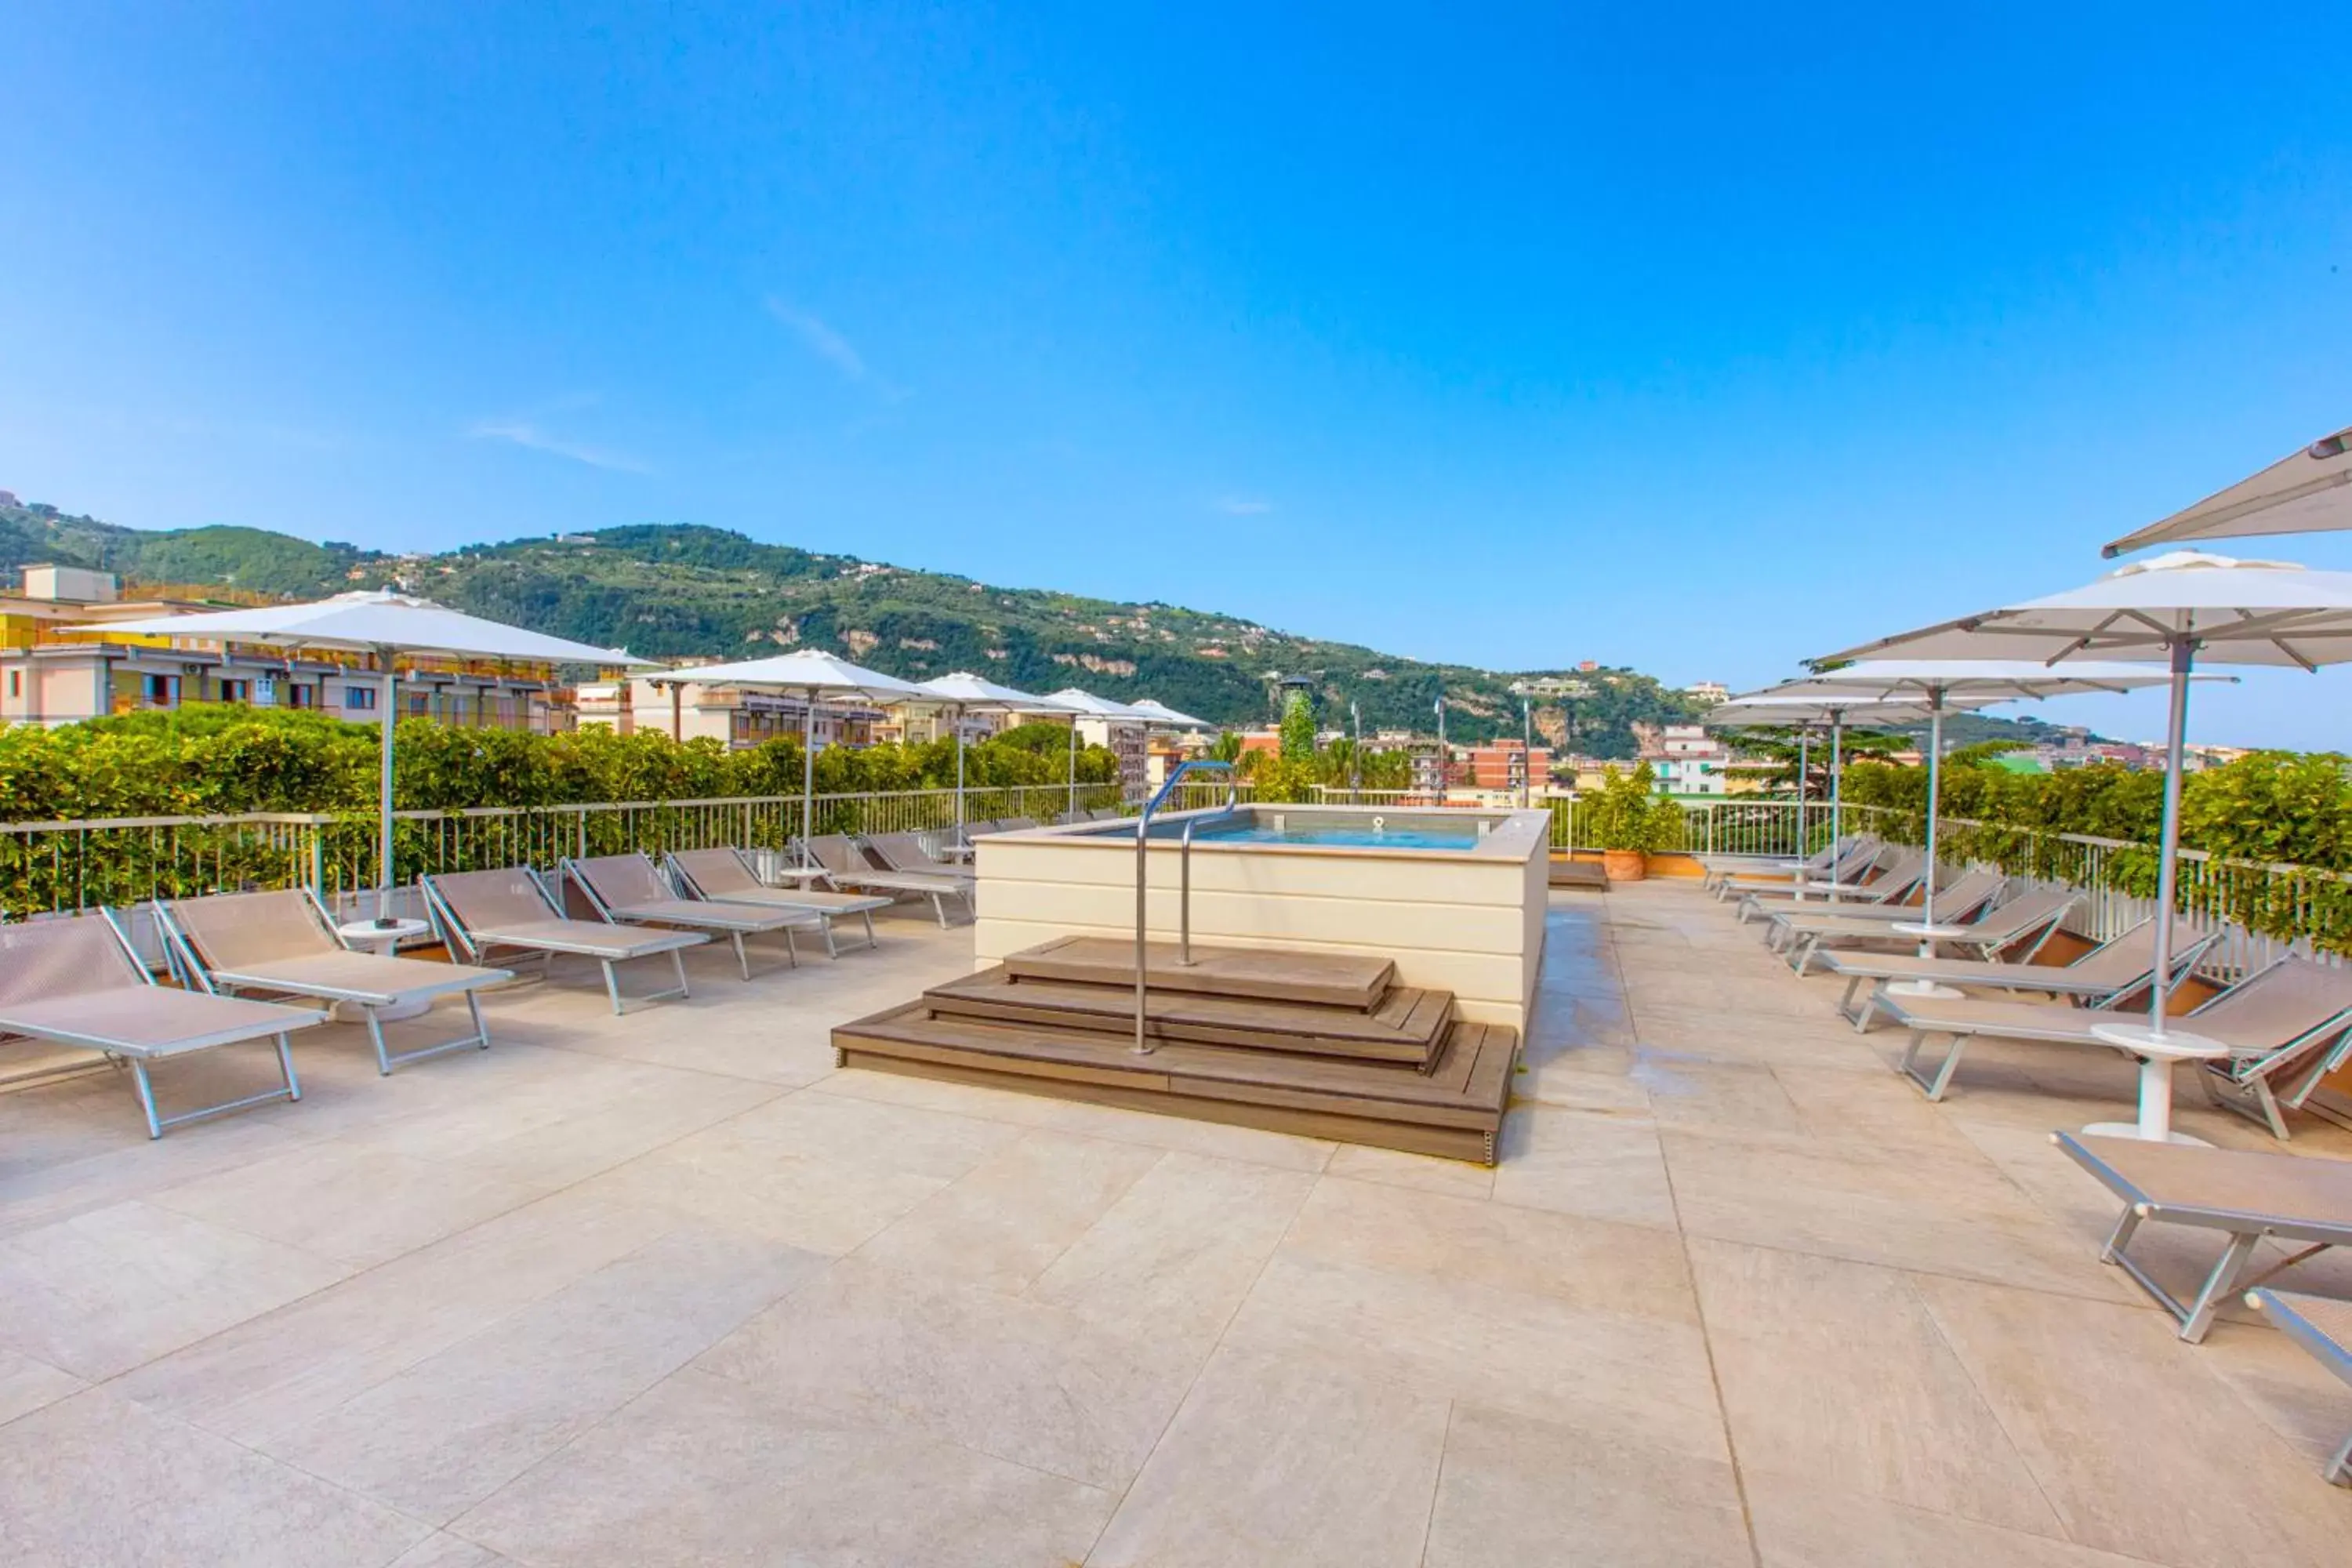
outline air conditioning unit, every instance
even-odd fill
[[[181,670],[183,675],[188,677],[200,676],[207,667],[201,663],[190,662],[182,664]]]

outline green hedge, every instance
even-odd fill
[[[306,713],[208,708],[108,719],[51,730],[25,726],[0,729],[0,822],[278,812],[330,813],[373,811],[378,795],[376,729]],[[396,805],[404,810],[799,795],[803,784],[802,748],[794,738],[732,752],[709,739],[679,743],[653,731],[620,736],[602,728],[555,736],[448,727],[425,720],[403,720],[397,732]],[[952,787],[956,779],[955,745],[950,739],[919,746],[827,747],[816,758],[816,788],[821,795]],[[1066,728],[1031,725],[967,749],[966,777],[971,785],[1049,784],[1067,777]],[[1077,764],[1082,784],[1116,779],[1117,758],[1107,749],[1083,746]]]

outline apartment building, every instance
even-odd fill
[[[672,685],[638,678],[579,686],[573,699],[579,725],[606,727],[626,735],[642,730],[667,734],[678,741],[714,739],[731,750],[751,748],[776,738],[800,738],[811,720],[806,700],[801,696],[737,686],[686,681]],[[872,744],[889,716],[877,706],[818,702],[813,719],[816,747]]]
[[[378,721],[380,673],[372,656],[345,650],[288,648],[67,630],[80,626],[224,607],[192,598],[122,599],[114,575],[75,566],[26,566],[21,592],[0,592],[0,722],[56,726],[103,716],[215,703],[318,710],[355,721]],[[546,731],[570,728],[571,710],[551,668],[499,661],[403,658],[398,692],[400,717],[423,717],[451,724]]]

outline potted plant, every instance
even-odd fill
[[[1648,854],[1664,846],[1673,826],[1668,814],[1679,808],[1654,795],[1654,775],[1646,762],[1627,776],[1612,767],[1607,771],[1602,787],[1591,796],[1581,814],[1581,837],[1602,850],[1605,873],[1612,882],[1641,880],[1646,877]]]

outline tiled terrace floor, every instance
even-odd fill
[[[969,968],[970,934],[894,919],[884,949],[740,984],[709,954],[694,1000],[611,1018],[589,984],[526,988],[490,1003],[499,1047],[375,1078],[356,1033],[305,1042],[306,1101],[142,1140],[126,1087],[101,1079],[0,1097],[0,1563],[51,1563],[1195,1565],[1768,1564],[1773,1568],[2339,1564],[2352,1559],[2352,1496],[2319,1480],[2317,1460],[2352,1421],[2352,1398],[2270,1329],[2235,1318],[2194,1349],[2095,1255],[2108,1205],[2044,1142],[2047,1129],[2122,1113],[2129,1068],[2051,1049],[1981,1052],[1949,1104],[1929,1107],[1830,1013],[1829,982],[1799,983],[1691,888],[1654,886],[1557,903],[1542,1007],[1498,1171],[831,1068],[827,1026]],[[2264,1146],[2251,1126],[2190,1110],[2183,1122],[2223,1142]],[[2352,1140],[2320,1131],[2295,1149],[2343,1158]],[[2343,1265],[2312,1279],[2352,1294]]]

